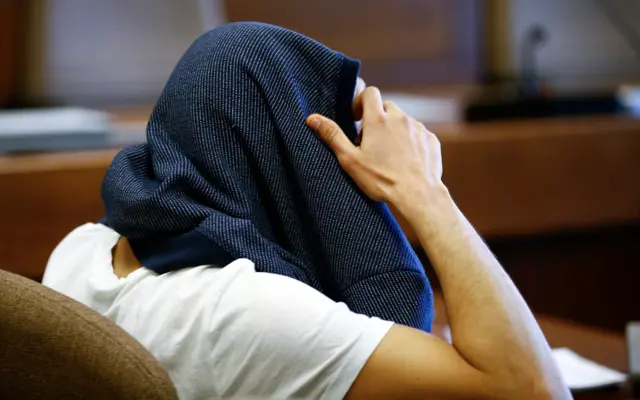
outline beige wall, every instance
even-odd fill
[[[539,64],[542,74],[548,76],[556,88],[570,91],[583,90],[596,90],[617,85],[623,79],[640,81],[640,55],[636,55],[617,29],[600,10],[593,0],[493,0],[488,11],[488,32],[490,39],[495,45],[490,51],[490,64],[494,71],[511,74],[520,72],[520,43],[528,27],[538,23],[545,26],[549,32],[550,40],[539,52]],[[620,10],[640,35],[640,0],[606,0]]]
[[[206,4],[209,13],[215,13],[217,0],[31,0],[34,4],[32,14],[29,77],[26,89],[27,98],[44,98],[63,103],[82,103],[120,98],[120,102],[153,102],[176,62],[189,45],[203,30],[203,25],[210,26],[218,21],[216,16],[208,15],[203,19],[199,12],[199,5]],[[550,77],[557,88],[572,91],[615,87],[622,79],[640,81],[640,62],[618,31],[597,8],[592,0],[489,0],[487,13],[488,63],[492,70],[508,74],[519,73],[519,43],[526,29],[536,22],[547,26],[552,41],[541,50],[539,59],[542,73]],[[618,6],[640,32],[640,0],[608,0]]]
[[[187,48],[203,31],[203,25],[211,25],[212,17],[203,19],[199,12],[199,0],[35,0],[32,13],[31,55],[33,60],[30,64],[28,93],[31,98],[45,98],[61,103],[85,103],[119,101],[142,102],[155,99],[176,63]]]

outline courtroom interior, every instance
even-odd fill
[[[574,365],[572,393],[578,399],[628,399],[640,386],[640,330],[633,322],[640,318],[640,185],[640,2],[633,0],[246,0],[2,0],[0,6],[0,269],[12,277],[0,279],[0,296],[18,296],[21,300],[0,307],[3,322],[18,304],[29,304],[41,295],[39,287],[52,249],[76,226],[101,220],[105,213],[101,195],[102,180],[112,160],[123,147],[145,142],[146,123],[171,71],[192,42],[204,32],[230,21],[260,21],[297,31],[361,62],[360,76],[437,135],[442,147],[443,179],[455,201],[492,250],[530,306],[552,349],[566,349],[599,365],[590,382]],[[423,249],[415,248],[436,294],[435,333],[447,336],[447,318],[437,278]],[[67,318],[61,311],[49,311],[45,317],[24,318],[22,325],[54,324]],[[31,375],[55,376],[55,368],[45,359],[34,360]],[[155,391],[168,382],[137,388],[139,398],[163,398]],[[132,349],[140,344],[107,326],[114,341]],[[125,358],[111,380],[125,379],[129,370]],[[12,335],[0,328],[0,347],[9,349]],[[92,329],[100,329],[97,316],[75,316],[68,321],[94,320]],[[77,354],[88,357],[107,350],[100,342],[95,349]],[[11,355],[38,351],[24,343]],[[66,304],[67,299],[46,293],[50,302]],[[143,354],[142,359],[164,377],[160,367]],[[88,343],[95,337],[85,332],[77,339]],[[12,374],[1,367],[0,381]]]

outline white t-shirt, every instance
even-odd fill
[[[142,267],[121,280],[113,273],[111,252],[120,237],[116,232],[100,224],[86,224],[73,231],[60,243],[51,256],[43,280],[44,284],[94,309],[119,325],[151,351],[169,372],[181,399],[205,399],[223,397],[244,398],[313,398],[336,399],[343,398],[371,354],[391,327],[393,323],[351,312],[344,304],[335,302],[303,283],[278,275],[256,272],[252,261],[239,259],[223,268],[202,266],[159,275]]]

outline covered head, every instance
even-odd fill
[[[260,23],[236,23],[220,27],[198,38],[178,63],[154,109],[147,128],[147,143],[122,150],[115,158],[104,179],[102,191],[108,225],[129,239],[134,252],[144,266],[159,273],[201,265],[223,266],[235,259],[246,258],[254,262],[257,271],[284,275],[306,283],[334,300],[345,302],[351,310],[430,331],[432,315],[432,292],[419,260],[386,207],[367,198],[341,169],[334,155],[305,124],[305,117],[315,112],[334,119],[353,140],[356,135],[351,106],[360,64],[296,32]]]

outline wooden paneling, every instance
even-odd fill
[[[24,32],[24,28],[23,24],[26,13],[27,1],[21,0],[2,0],[0,3],[0,108],[6,106],[15,88],[15,84],[18,79],[17,70],[21,56],[22,36]]]
[[[481,2],[474,0],[398,0],[391,3],[384,0],[332,0],[316,1],[276,0],[272,1],[250,0],[226,0],[227,17],[231,21],[260,21],[282,26],[302,33],[332,48],[362,61],[362,76],[373,84],[384,87],[418,87],[430,84],[455,83],[473,83],[479,75],[481,42]]]
[[[592,117],[588,118],[558,119],[468,124],[434,127],[442,142],[444,169],[444,180],[458,204],[473,224],[486,236],[509,236],[640,221],[640,120],[622,117]]]
[[[639,319],[637,287],[640,275],[640,120],[610,117],[440,126],[434,128],[441,138],[445,165],[445,180],[459,206],[485,237],[534,310],[618,330],[631,318]],[[51,250],[74,226],[101,218],[103,212],[100,197],[101,178],[117,150],[0,157],[0,267],[37,279],[41,276]]]
[[[628,321],[640,320],[639,296],[637,288],[640,276],[640,222],[635,225],[578,230],[559,234],[537,234],[504,238],[486,237],[487,244],[509,274],[524,297],[535,312],[572,320],[622,333]],[[440,286],[424,252],[417,250],[434,287]]]
[[[100,192],[102,178],[115,152],[89,152],[77,155],[29,156],[21,157],[17,160],[11,158],[0,158],[0,268],[36,279],[41,277],[50,253],[65,235],[80,224],[96,221],[103,216]]]
[[[17,2],[33,4],[29,21],[29,62],[27,66],[27,80],[24,95],[29,103],[84,105],[94,107],[151,104],[155,103],[175,65],[190,45],[203,31],[199,14],[199,3],[215,5],[216,0],[141,0],[92,0],[88,1],[28,0],[12,0]]]
[[[629,226],[604,228],[551,235],[542,235],[489,240],[490,247],[505,267],[534,311],[579,321],[587,324],[622,332],[627,322],[640,319],[640,295],[637,288],[640,277],[640,223]]]

